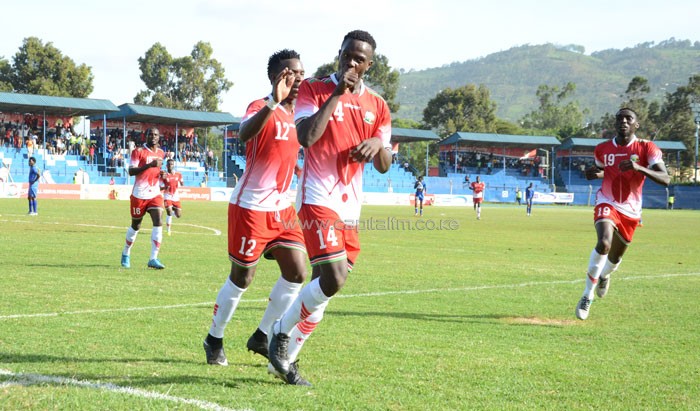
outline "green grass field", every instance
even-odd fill
[[[698,330],[700,275],[700,212],[648,210],[605,299],[594,301],[588,321],[575,321],[574,308],[582,292],[588,257],[595,242],[591,208],[536,206],[528,219],[523,208],[486,204],[479,222],[471,209],[427,207],[423,220],[450,230],[380,230],[381,222],[394,217],[415,223],[411,207],[364,207],[363,218],[374,220],[372,229],[361,232],[362,252],[344,289],[331,301],[325,317],[300,354],[301,374],[315,385],[311,389],[284,385],[267,373],[265,359],[245,351],[245,342],[257,325],[278,272],[275,262],[261,261],[255,280],[227,329],[225,344],[230,367],[205,366],[201,342],[208,331],[213,303],[229,269],[226,244],[226,203],[185,202],[183,218],[174,222],[174,236],[164,238],[160,258],[167,270],[146,270],[150,244],[150,220],[146,220],[132,252],[132,269],[121,269],[119,262],[129,216],[127,202],[39,200],[39,217],[26,216],[26,199],[1,199],[0,210],[0,410],[180,410],[201,409],[308,410],[601,409],[616,410],[700,409],[700,334]]]

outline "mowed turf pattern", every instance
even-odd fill
[[[280,274],[275,262],[260,261],[255,279],[226,330],[225,345],[230,367],[206,366],[201,343],[209,328],[214,300],[230,269],[227,250],[227,202],[184,202],[183,218],[173,220],[173,236],[164,238],[159,257],[166,270],[148,270],[151,221],[146,218],[132,251],[131,269],[120,268],[120,256],[130,219],[127,201],[40,200],[38,216],[26,216],[26,199],[0,199],[0,410],[161,410],[220,409],[289,410],[620,409],[700,409],[700,336],[697,317],[700,282],[700,212],[681,210],[644,210],[644,226],[639,228],[605,299],[594,300],[588,321],[575,320],[574,310],[583,290],[588,257],[596,240],[590,207],[533,206],[533,215],[527,218],[524,206],[484,204],[480,221],[470,207],[426,207],[423,218],[413,217],[413,207],[364,206],[360,236],[363,250],[344,288],[331,302],[323,320],[301,351],[300,372],[314,387],[290,387],[266,373],[266,360],[245,350],[245,343],[263,315],[270,289]]]

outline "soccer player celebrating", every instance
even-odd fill
[[[36,165],[36,158],[32,156],[28,161],[29,167],[28,186],[28,190],[27,194],[29,211],[28,210],[28,215],[34,216],[38,215],[37,208],[37,200],[36,200],[38,189],[38,182],[40,178],[40,171]]]
[[[595,165],[586,170],[587,180],[602,178],[603,182],[597,193],[594,219],[597,236],[597,243],[590,256],[584,293],[576,307],[575,312],[577,319],[587,320],[595,292],[602,299],[608,291],[610,283],[610,274],[618,268],[622,257],[631,241],[636,228],[641,219],[642,207],[642,189],[646,177],[659,184],[669,186],[670,179],[663,161],[662,153],[653,142],[637,138],[635,132],[639,127],[637,115],[632,109],[622,108],[615,114],[616,137],[597,145],[594,151]]]
[[[166,171],[162,176],[162,187],[164,191],[164,202],[167,215],[166,220],[166,227],[167,235],[171,236],[171,227],[173,214],[179,219],[181,216],[182,209],[178,189],[179,187],[184,185],[182,174],[174,170],[174,165],[175,161],[172,159],[168,159],[166,163]]]
[[[130,209],[132,220],[131,226],[127,230],[126,238],[121,260],[122,267],[130,269],[130,252],[135,241],[143,219],[146,213],[150,215],[153,226],[151,237],[151,254],[148,263],[149,268],[162,269],[166,267],[157,259],[162,240],[162,220],[163,198],[160,189],[161,168],[164,157],[164,152],[159,146],[159,131],[156,127],[146,131],[146,144],[132,152],[130,164],[128,171],[130,176],[136,176],[130,200]]]
[[[423,214],[423,209],[424,193],[427,187],[423,182],[423,178],[421,175],[417,180],[414,185],[415,192],[414,207],[415,214],[413,215],[419,216],[419,202],[420,204],[420,216],[424,215]]]
[[[477,214],[477,220],[481,219],[480,218],[481,210],[481,203],[483,202],[483,198],[485,186],[485,183],[480,181],[480,176],[476,176],[476,181],[471,183],[469,187],[473,192],[473,199],[474,209]]]
[[[267,97],[251,102],[240,125],[239,138],[246,143],[246,169],[231,196],[228,211],[228,248],[231,267],[229,275],[217,296],[210,330],[203,344],[208,364],[224,366],[228,364],[223,347],[224,330],[232,317],[242,296],[253,280],[260,256],[276,259],[282,274],[271,291],[267,308],[256,331],[247,342],[247,349],[268,357],[268,332],[271,326],[292,303],[300,291],[306,276],[306,250],[302,233],[288,195],[295,169],[299,147],[294,119],[294,103],[305,73],[298,52],[286,49],[275,53],[269,59],[267,72],[273,91]],[[284,380],[290,384],[309,385],[295,370],[284,375]],[[295,338],[294,344],[303,344],[304,339]]]
[[[272,329],[270,343],[270,363],[279,376],[287,376],[296,369],[295,354],[290,349],[290,334],[296,325],[305,334],[310,333],[322,319],[324,310],[330,300],[343,286],[360,250],[357,227],[362,204],[362,175],[365,162],[372,161],[378,172],[387,173],[391,164],[391,120],[388,105],[377,93],[366,86],[361,78],[372,65],[376,44],[370,33],[357,30],[349,33],[344,37],[338,57],[339,61],[338,71],[328,76],[308,79],[301,84],[295,114],[299,141],[305,149],[305,162],[296,203],[313,272],[313,280],[303,288],[298,297]]]

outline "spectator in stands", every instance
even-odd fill
[[[616,136],[597,145],[594,151],[595,166],[586,170],[586,175],[589,180],[604,179],[596,197],[596,205],[594,215],[597,243],[590,255],[584,292],[575,309],[576,317],[581,320],[587,319],[595,293],[600,299],[607,294],[610,284],[610,275],[617,269],[641,219],[642,211],[642,194],[644,182],[647,177],[656,183],[665,186],[669,186],[670,178],[663,161],[663,154],[654,142],[637,138],[636,132],[639,127],[637,112],[629,108],[622,108],[615,115]]]
[[[267,308],[258,327],[248,341],[246,348],[263,356],[268,357],[267,334],[271,326],[292,303],[298,294],[306,275],[306,252],[303,235],[298,224],[287,224],[297,220],[296,213],[287,196],[290,185],[299,147],[295,127],[288,127],[294,124],[294,104],[299,87],[304,77],[304,70],[298,54],[292,50],[281,50],[270,57],[268,63],[268,77],[273,90],[267,97],[253,101],[248,107],[240,126],[239,138],[248,144],[248,164],[242,178],[245,183],[236,187],[231,197],[228,214],[230,272],[217,297],[212,325],[204,343],[208,364],[226,365],[222,342],[225,327],[236,310],[236,306],[254,278],[258,261],[263,256],[276,259],[282,274],[272,290]],[[279,139],[279,126],[284,126],[285,138]],[[255,245],[245,239],[257,239]],[[284,380],[292,385],[298,382],[286,379]]]
[[[29,209],[28,214],[33,216],[38,215],[37,206],[37,201],[36,199],[38,191],[38,183],[41,175],[41,171],[35,166],[37,160],[33,157],[30,157],[28,161],[29,167],[29,172],[28,181],[29,185],[27,194]]]
[[[532,202],[534,197],[534,194],[533,183],[530,183],[528,187],[527,186],[525,194],[526,205],[526,209],[527,217],[531,215]]]
[[[130,208],[132,220],[131,225],[127,230],[124,248],[122,253],[121,264],[123,268],[130,268],[130,252],[141,226],[142,221],[146,213],[150,215],[153,225],[151,236],[151,254],[148,263],[149,268],[162,269],[166,267],[157,259],[163,236],[162,227],[162,212],[164,204],[160,189],[160,176],[164,153],[159,146],[160,133],[157,128],[147,130],[147,141],[145,145],[135,150],[130,160],[130,166],[128,170],[130,176],[136,176],[130,200]]]

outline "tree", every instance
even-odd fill
[[[394,113],[398,111],[400,106],[396,99],[399,83],[399,71],[391,68],[387,57],[380,54],[375,54],[373,58],[374,62],[371,68],[367,71],[365,81],[383,97],[387,103],[391,112]],[[319,77],[329,75],[337,71],[338,67],[338,58],[337,55],[333,62],[324,64],[319,67],[313,75]]]
[[[637,113],[639,123],[643,126],[639,129],[638,136],[646,138],[654,135],[658,127],[656,121],[658,119],[660,107],[659,104],[654,102],[650,103],[646,100],[646,96],[650,93],[651,89],[646,78],[639,76],[635,76],[630,82],[626,91],[621,97],[627,99],[622,103],[621,107],[627,107],[632,109]]]
[[[572,101],[565,103],[575,92],[576,86],[574,83],[568,82],[562,90],[555,86],[551,87],[547,85],[540,85],[537,90],[536,95],[539,102],[539,108],[526,115],[522,120],[523,128],[535,130],[545,134],[553,134],[557,136],[561,139],[576,135],[580,135],[584,124],[584,113],[580,109],[577,102]]]
[[[455,132],[483,132],[488,133],[495,132],[497,123],[495,114],[496,105],[490,98],[490,91],[483,85],[477,86],[470,84],[453,90],[449,88],[442,91],[429,101],[423,112],[423,122],[426,127],[435,129],[437,134],[443,137],[447,137]]]
[[[74,61],[65,55],[50,42],[44,44],[39,38],[33,37],[24,38],[22,45],[14,56],[11,66],[3,59],[0,63],[0,87],[4,90],[30,94],[84,98],[90,95],[93,89],[93,76],[90,68],[84,64],[76,65]]]
[[[695,146],[695,140],[694,135],[695,131],[694,116],[691,110],[691,105],[692,101],[700,102],[700,74],[696,74],[689,78],[688,84],[677,88],[675,92],[667,94],[659,114],[659,123],[664,125],[659,131],[660,139],[664,140],[679,141],[683,142],[687,150],[681,153],[683,164],[691,166],[694,160]]]
[[[190,55],[174,59],[168,52],[166,48],[159,43],[154,44],[144,55],[138,59],[142,80],[148,89],[140,91],[133,100],[139,104],[147,104],[162,107],[190,110],[209,111],[218,111],[222,93],[229,90],[233,84],[225,78],[224,69],[220,62],[213,58],[213,49],[209,43],[200,41],[194,46]]]

